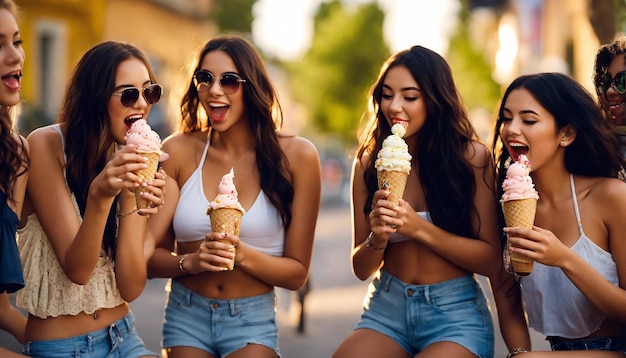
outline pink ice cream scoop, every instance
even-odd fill
[[[208,211],[210,211],[222,208],[227,208],[236,209],[242,212],[242,214],[245,214],[245,209],[241,205],[238,200],[238,193],[234,184],[234,171],[232,167],[230,172],[224,175],[221,180],[218,186],[218,193],[215,199],[209,203]]]
[[[159,161],[163,161],[169,158],[168,154],[161,151],[161,141],[160,136],[156,132],[152,130],[148,123],[143,118],[135,121],[127,132],[125,137],[127,145],[131,144],[136,146],[138,151],[143,152],[153,152],[160,153]]]
[[[538,199],[539,197],[529,174],[530,170],[530,163],[525,155],[521,154],[518,159],[518,161],[511,164],[508,169],[506,177],[502,184],[502,187],[504,192],[500,201],[518,200],[523,199]]]

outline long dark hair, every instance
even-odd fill
[[[0,105],[0,191],[10,202],[14,201],[12,189],[18,177],[26,173],[29,165],[29,157],[23,140],[20,136],[18,143],[13,135],[12,106]],[[0,9],[7,9],[15,18],[17,15],[17,6],[10,0],[0,0]]]
[[[248,118],[257,143],[255,148],[261,187],[280,214],[284,224],[288,227],[291,221],[291,205],[294,195],[293,186],[290,181],[287,158],[282,151],[278,142],[277,130],[282,126],[283,115],[276,91],[271,81],[264,64],[258,52],[248,40],[237,35],[222,35],[209,40],[200,50],[193,73],[197,72],[200,68],[203,58],[212,51],[224,51],[233,61],[240,76],[247,81],[242,87],[245,112]],[[184,133],[203,130],[203,124],[199,117],[199,97],[191,77],[181,103],[181,120],[177,131]]]
[[[445,59],[433,51],[421,46],[414,46],[389,58],[383,66],[376,82],[371,89],[370,118],[356,154],[360,160],[366,152],[371,157],[365,169],[364,177],[369,193],[363,212],[367,215],[371,210],[371,203],[374,192],[378,189],[374,161],[383,141],[391,132],[380,106],[384,81],[389,70],[401,66],[407,68],[419,86],[425,102],[427,115],[424,125],[417,134],[417,147],[412,159],[417,165],[420,181],[425,193],[430,216],[434,224],[450,232],[471,238],[478,232],[472,229],[473,217],[477,210],[473,202],[476,186],[472,164],[466,159],[469,143],[478,139],[476,133],[470,122],[454,82],[450,68]]]
[[[143,52],[133,45],[119,42],[109,41],[94,46],[83,55],[73,72],[68,85],[58,119],[64,130],[66,146],[65,151],[67,157],[66,174],[69,188],[75,195],[81,214],[84,214],[90,184],[99,172],[103,170],[107,162],[107,154],[114,142],[110,129],[110,119],[107,106],[115,87],[115,78],[119,64],[125,60],[138,59],[147,67],[151,82],[156,83],[149,61]],[[115,254],[117,230],[116,214],[117,202],[116,197],[109,213],[103,239],[103,248],[114,258]]]

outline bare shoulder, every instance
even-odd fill
[[[600,207],[606,207],[616,211],[624,212],[616,209],[620,208],[625,209],[626,207],[626,183],[616,178],[596,177],[591,178],[585,178],[581,180],[588,181],[590,189],[589,194],[593,201],[601,204]]]
[[[486,145],[478,141],[474,140],[468,143],[465,154],[466,158],[473,166],[481,168],[492,164],[491,155],[489,150]]]
[[[27,140],[30,147],[31,154],[34,156],[40,156],[44,155],[49,156],[55,153],[63,153],[61,137],[58,132],[50,125],[35,129],[28,135]]]
[[[319,161],[319,154],[315,145],[309,140],[303,137],[298,136],[280,135],[278,137],[280,145],[291,165],[298,162],[305,161],[310,163],[310,161]]]
[[[187,157],[199,147],[203,148],[206,143],[207,137],[207,131],[196,131],[188,133],[176,133],[169,136],[162,141],[162,150],[170,155],[170,160],[175,161]]]

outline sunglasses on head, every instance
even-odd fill
[[[125,107],[132,107],[136,103],[139,98],[140,90],[135,87],[127,87],[119,92],[115,92],[111,95],[121,96],[120,97],[121,104]],[[158,84],[150,84],[142,89],[143,96],[147,103],[151,105],[156,103],[159,101],[162,94],[162,87]]]
[[[599,86],[598,86],[602,93],[606,93],[611,86],[620,94],[626,93],[626,71],[621,71],[611,78],[610,74],[606,73],[600,77]]]
[[[238,75],[234,73],[223,73],[219,78],[219,82],[220,86],[224,93],[231,95],[237,92],[240,86],[240,82],[247,82]],[[206,70],[200,70],[194,74],[193,80],[196,88],[198,92],[202,92],[207,91],[212,87],[215,81],[215,76],[210,72]]]

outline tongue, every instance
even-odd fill
[[[9,77],[5,77],[2,79],[4,84],[9,88],[12,90],[18,90],[20,86],[18,79],[12,76],[7,76]]]
[[[212,120],[222,120],[225,116],[226,112],[227,112],[229,107],[225,106],[223,107],[212,107],[210,111],[210,115]]]

